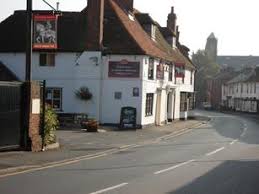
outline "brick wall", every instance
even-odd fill
[[[41,117],[40,112],[41,111],[32,113],[33,105],[33,100],[38,99],[40,99],[40,85],[36,82],[32,82],[30,83],[26,83],[25,86],[25,92],[28,94],[29,91],[30,101],[30,110],[29,118],[25,119],[30,121],[26,123],[28,123],[27,126],[27,143],[26,148],[34,152],[37,152],[42,150],[42,146],[41,129]]]

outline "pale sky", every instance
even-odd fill
[[[170,11],[170,7],[174,6],[178,18],[177,22],[180,28],[180,41],[191,49],[191,51],[195,51],[198,49],[204,49],[207,37],[213,31],[218,39],[218,51],[219,55],[259,55],[259,27],[258,23],[259,13],[259,0],[192,0],[134,0],[134,7],[142,12],[147,12],[162,26],[166,26],[167,15]],[[1,0],[2,4],[0,8],[0,22],[11,14],[15,10],[26,8],[26,0]],[[82,9],[87,5],[86,0],[59,0],[61,11],[78,11]],[[48,7],[40,0],[33,0],[33,9],[48,9]],[[55,5],[58,0],[47,0],[50,4]]]

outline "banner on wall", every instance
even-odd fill
[[[33,18],[34,23],[33,30],[33,48],[36,49],[57,49],[57,20],[58,16],[56,15],[34,15]]]
[[[175,63],[175,77],[180,77],[181,78],[185,77],[185,64],[183,63]]]

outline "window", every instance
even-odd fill
[[[241,83],[241,93],[243,93],[243,83]]]
[[[187,111],[187,101],[188,99],[187,94],[189,94],[185,92],[181,92],[180,99],[180,111],[182,112]]]
[[[154,94],[152,93],[147,93],[146,96],[146,108],[145,112],[146,116],[149,116],[153,115],[153,100]]]
[[[46,88],[46,103],[50,105],[54,110],[61,111],[62,109],[62,88]]]
[[[249,87],[248,82],[246,85],[247,89],[247,93],[249,93]]]
[[[239,84],[237,82],[236,89],[237,94],[238,92]]]
[[[254,92],[253,91],[253,86],[251,82],[250,84],[250,93]]]
[[[40,66],[55,66],[55,54],[53,53],[41,53],[39,57]]]
[[[254,83],[254,93],[256,93],[256,83]]]
[[[161,62],[158,66],[157,64],[157,68],[156,77],[157,79],[162,80],[164,79],[164,66]]]
[[[173,75],[173,67],[170,63],[169,68],[169,75],[168,80],[171,81],[172,81]]]
[[[153,80],[154,78],[154,59],[150,58],[149,60],[148,69],[148,78],[149,80]]]
[[[152,24],[151,25],[151,39],[154,41],[156,41],[156,26]]]

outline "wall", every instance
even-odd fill
[[[32,56],[32,80],[46,80],[46,87],[57,87],[62,88],[62,112],[67,113],[86,113],[93,117],[98,118],[99,112],[99,108],[100,84],[100,73],[101,53],[99,52],[68,53],[57,53],[55,60],[55,66],[52,67],[48,66],[39,66],[39,53],[34,52]],[[0,60],[5,64],[23,81],[25,77],[25,54],[21,53],[0,53]],[[82,86],[87,86],[93,95],[93,99],[86,103],[79,100],[75,97],[74,92]],[[98,60],[98,65],[93,61],[93,57],[96,57]]]
[[[141,126],[141,122],[142,106],[141,107],[142,99],[142,89],[141,78],[143,74],[142,65],[143,67],[143,56],[113,55],[109,56],[111,55],[103,57],[103,71],[102,82],[101,105],[100,109],[102,114],[101,115],[101,122],[108,124],[118,124],[120,121],[120,112],[122,107],[129,106],[137,108],[137,124]],[[120,61],[122,60],[126,60],[130,62],[140,62],[140,74],[139,78],[117,78],[108,76],[109,61]],[[133,88],[139,88],[139,97],[133,97]],[[122,96],[121,99],[115,99],[114,94],[116,92],[121,92]]]

